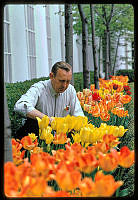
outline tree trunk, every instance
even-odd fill
[[[102,56],[103,70],[103,71],[105,75],[106,61],[106,34],[104,30],[104,33],[102,37]]]
[[[112,75],[112,69],[111,56],[111,43],[110,30],[109,31],[109,39],[108,37],[109,41],[109,53],[108,51],[109,57],[109,75]]]
[[[105,74],[105,80],[108,80],[109,78],[109,30],[107,25],[106,30],[106,61]]]
[[[82,87],[87,88],[91,87],[90,86],[90,72],[88,60],[88,25],[87,18],[86,18],[84,13],[83,10],[82,5],[78,4],[78,7],[81,18],[82,24],[82,47],[83,63],[83,82],[84,86]]]
[[[98,53],[98,59],[99,73],[99,78],[101,78],[102,77],[101,72],[101,49],[102,41],[101,43],[102,38],[100,36],[99,40],[99,44]]]
[[[94,13],[94,8],[93,4],[90,4],[91,21],[92,33],[92,46],[93,54],[94,68],[94,80],[95,88],[98,89],[99,89],[99,79],[98,68],[97,61],[96,52],[96,48],[95,33],[95,28]]]
[[[73,27],[72,22],[73,24],[72,9],[72,4],[65,4],[65,58],[66,62],[70,64],[72,67],[72,77],[71,84],[74,85],[73,69]]]

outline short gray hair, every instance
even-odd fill
[[[52,66],[51,73],[52,71],[55,77],[57,73],[57,72],[59,68],[64,70],[68,72],[72,70],[72,69],[71,65],[63,61],[59,61],[61,62],[57,62]]]

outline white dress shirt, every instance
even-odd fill
[[[46,81],[41,81],[32,85],[30,89],[23,95],[21,97],[16,103],[14,107],[14,110],[26,116],[27,113],[35,109],[39,110],[41,112],[50,117],[54,116],[57,117],[64,117],[68,115],[69,114],[72,116],[84,116],[84,114],[80,105],[80,103],[76,95],[76,92],[74,88],[70,83],[68,87],[63,93],[57,94],[52,87],[51,80],[44,80]]]

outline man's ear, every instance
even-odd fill
[[[52,73],[51,71],[49,75],[51,80],[52,78],[53,80],[54,76],[53,71]]]

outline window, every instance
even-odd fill
[[[11,82],[12,80],[11,62],[11,53],[10,38],[10,29],[9,14],[8,6],[5,6],[4,11],[4,78],[5,82]]]
[[[25,5],[25,17],[26,31],[27,47],[28,60],[29,74],[29,78],[31,79],[36,78],[36,53],[35,38],[35,34],[34,17],[34,6],[32,5]]]

